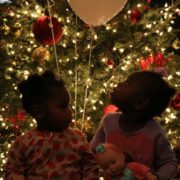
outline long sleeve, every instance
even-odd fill
[[[162,134],[157,138],[157,139],[155,147],[155,161],[157,168],[156,174],[158,175],[159,179],[160,180],[167,180],[171,179],[174,175],[176,171],[177,166],[176,162],[177,163],[175,156],[175,154],[171,148],[169,143],[166,137]]]
[[[24,166],[25,161],[23,156],[23,152],[26,150],[22,143],[21,141],[20,143],[20,138],[17,138],[16,140],[11,147],[9,151],[8,156],[7,162],[5,166],[5,175],[4,179],[7,180],[24,180],[25,169]]]
[[[89,144],[83,135],[81,139],[82,144],[80,144],[79,149],[80,153],[82,157],[81,163],[82,175],[82,179],[85,180],[98,180],[98,170],[99,172],[98,168],[97,163],[95,159],[95,157],[90,148]]]
[[[99,143],[104,143],[105,141],[105,134],[103,124],[103,118],[98,128],[97,129],[95,134],[91,142],[90,141],[90,146],[92,150],[95,150]]]

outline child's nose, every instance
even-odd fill
[[[68,106],[67,111],[69,114],[72,114],[72,107],[70,106]]]

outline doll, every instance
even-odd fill
[[[102,169],[104,172],[105,176],[105,180],[151,180],[153,175],[153,174],[150,168],[140,163],[136,162],[131,162],[127,163],[126,160],[125,154],[119,149],[115,146],[115,145],[106,143],[104,144],[99,144],[96,149],[96,159],[99,165]]]

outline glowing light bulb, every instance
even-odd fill
[[[93,106],[93,110],[96,110],[97,109],[96,106]]]
[[[115,47],[113,47],[113,51],[116,51],[118,49]]]
[[[71,76],[73,74],[72,70],[69,70],[68,72]]]

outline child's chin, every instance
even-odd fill
[[[121,174],[118,172],[119,173],[115,173],[114,176],[122,176],[122,174]]]
[[[118,172],[114,172],[109,175],[111,176],[119,176],[121,174]]]

